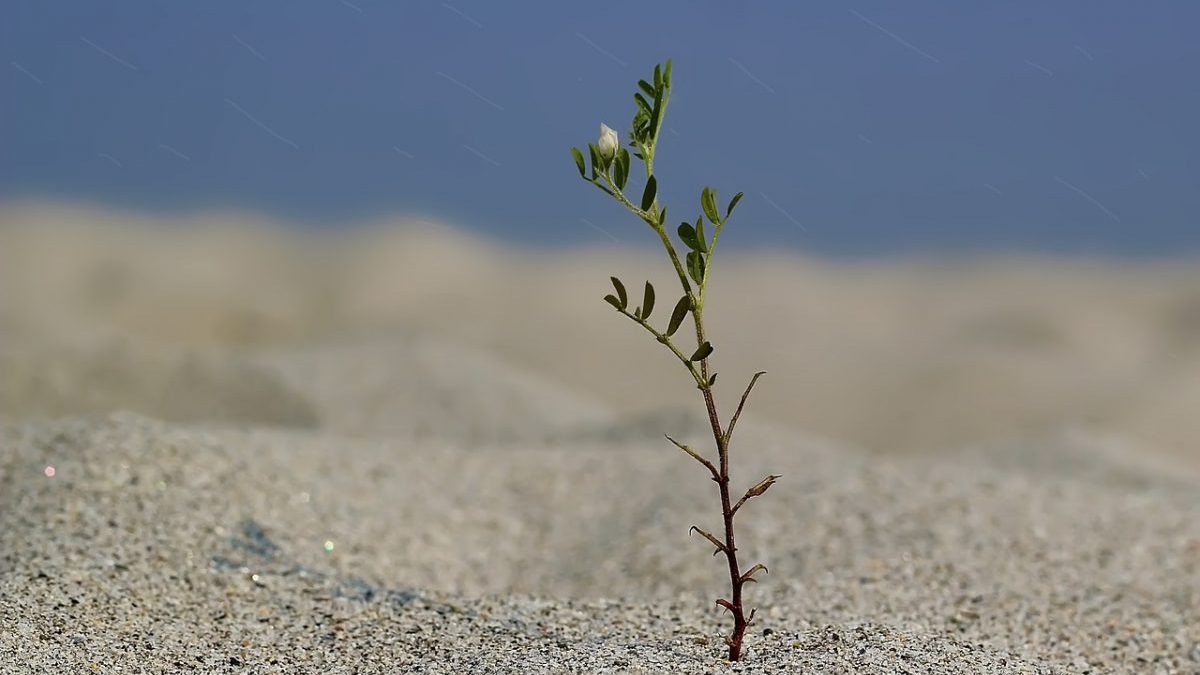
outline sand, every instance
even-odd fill
[[[769,370],[735,441],[735,480],[746,487],[770,471],[784,479],[741,513],[741,556],[771,569],[747,594],[758,612],[741,664],[722,661],[721,565],[688,526],[716,527],[715,494],[701,469],[660,438],[664,431],[701,443],[705,427],[691,389],[649,343],[588,299],[614,270],[653,265],[646,253],[600,249],[570,252],[563,257],[511,249],[430,224],[370,228],[344,236],[302,235],[234,216],[165,228],[151,218],[42,206],[5,210],[0,221],[0,672],[424,672],[1200,673],[1200,431],[1190,412],[1200,400],[1192,270],[1185,266],[1026,259],[958,267],[926,261],[841,263],[777,256],[731,259],[725,311],[713,310],[726,408],[755,363]]]

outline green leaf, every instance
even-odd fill
[[[663,90],[660,88],[656,93],[653,108],[650,119],[649,128],[650,134],[655,134],[658,129],[663,108]]]
[[[656,64],[654,69],[653,80],[654,84],[654,88],[657,90],[661,89],[662,83],[662,71],[660,65]]]
[[[692,251],[687,254],[687,265],[689,274],[697,284],[703,284],[704,268],[704,255],[697,251]]]
[[[742,198],[744,194],[743,192],[738,192],[731,200],[728,205],[726,210],[725,219],[728,219],[731,214],[738,203]]]
[[[639,102],[639,107],[634,116],[631,127],[633,140],[639,143],[644,144],[647,139],[649,123],[651,112],[648,104],[643,99]],[[635,94],[635,101],[641,95]]]
[[[681,241],[691,250],[699,250],[700,248],[696,235],[696,232],[692,225],[684,221],[679,227],[677,231]]]
[[[623,310],[627,307],[628,299],[627,293],[625,288],[621,281],[614,276],[610,278],[617,292],[619,299],[619,308]]]
[[[706,187],[702,190],[701,201],[702,208],[705,214],[714,225],[719,225],[723,222],[720,220],[716,205],[716,192],[712,188]]]
[[[611,294],[607,294],[609,295],[604,296],[604,300],[619,310],[623,310],[624,309],[617,297]]]
[[[600,153],[598,146],[594,143],[588,145],[592,153],[593,167],[593,173],[607,174],[614,157],[606,157]]]
[[[684,295],[676,305],[671,316],[666,335],[673,335],[679,328],[691,307],[690,301],[687,295]]]
[[[656,196],[656,178],[652,175],[648,177],[641,201],[641,209],[644,211],[648,211],[653,204]]]
[[[635,103],[637,104],[639,111],[644,111],[644,112],[648,119],[652,111],[652,109],[649,103],[645,97],[643,97],[641,93],[635,93],[634,96]],[[653,96],[653,92],[649,95]]]
[[[699,244],[697,250],[704,252],[708,252],[707,240],[703,226],[703,217],[698,217],[695,227],[696,234]]]
[[[584,159],[580,150],[577,148],[572,147],[571,152],[578,169],[581,178],[586,178],[586,171]]]
[[[623,189],[626,183],[628,176],[628,152],[622,147],[619,151],[613,166],[613,178],[615,183],[619,189]],[[625,161],[622,161],[622,154],[625,158]]]
[[[638,87],[649,96],[651,97],[655,96],[655,88],[649,83],[644,80],[639,80]]]
[[[714,372],[710,377],[708,381],[708,386],[710,387],[714,386],[717,379],[717,373]]]
[[[590,154],[592,179],[593,181],[598,177],[601,165],[601,163],[598,149],[594,143],[588,145],[589,152]]]
[[[713,348],[710,342],[706,341],[698,347],[698,348],[690,358],[692,362],[700,361],[708,357],[713,352]]]
[[[663,77],[664,84],[669,88],[671,83],[672,65],[672,60],[668,59],[666,62]]]
[[[647,281],[645,287],[643,301],[641,309],[641,317],[643,320],[649,318],[653,310],[655,302],[655,293],[653,287],[649,281]]]

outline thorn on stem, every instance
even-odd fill
[[[732,603],[727,600],[723,599],[716,599],[715,603],[730,612],[735,612],[735,609]]]
[[[681,443],[669,435],[664,434],[665,437],[678,448],[696,460],[708,469],[714,480],[718,480],[719,474],[715,466],[708,460],[687,445]]]
[[[716,547],[716,549],[713,554],[714,556],[722,552],[726,552],[726,546],[711,534],[693,525],[689,531],[689,536],[693,530],[705,538]]]
[[[761,564],[756,564],[741,576],[741,583],[752,582],[758,583],[757,582],[753,575],[759,571],[769,574],[769,571],[765,565]]]
[[[724,436],[724,440],[727,446],[733,434],[733,430],[741,414],[750,393],[757,381],[767,371],[759,371],[754,374],[741,397],[741,398]]]

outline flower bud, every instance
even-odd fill
[[[602,123],[600,126],[600,134],[597,143],[598,148],[601,155],[606,158],[611,158],[615,156],[619,145],[619,139],[616,131]]]

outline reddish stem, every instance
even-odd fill
[[[713,395],[710,387],[706,384],[702,389],[708,415],[719,456],[719,480],[717,481],[720,493],[725,534],[725,543],[724,550],[727,560],[731,582],[731,595],[729,603],[719,603],[733,613],[734,623],[734,630],[727,640],[730,661],[740,660],[743,639],[748,623],[745,616],[742,601],[742,588],[744,584],[737,558],[734,531],[734,515],[729,489],[729,462],[728,449]],[[702,321],[699,314],[694,314],[698,344],[704,344],[705,340]],[[708,358],[701,360],[701,374],[704,382],[708,383]]]

